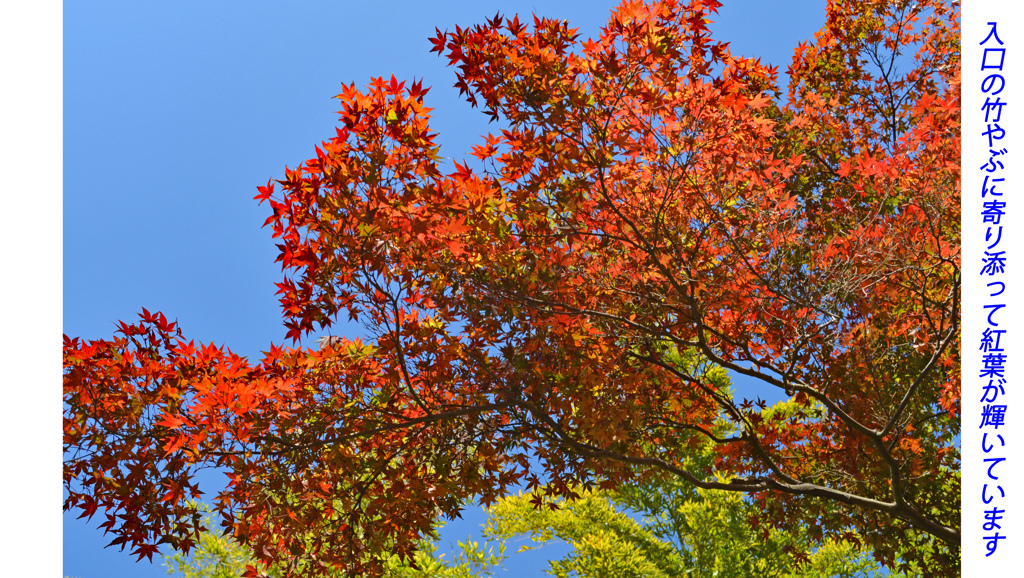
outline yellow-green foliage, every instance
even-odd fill
[[[387,565],[388,571],[386,578],[474,578],[493,575],[492,570],[499,567],[504,557],[504,543],[495,548],[483,545],[471,540],[458,543],[460,550],[451,562],[444,561],[444,555],[438,555],[436,545],[429,541],[424,541],[415,555],[412,564],[395,556],[389,559]]]
[[[622,492],[583,492],[579,500],[557,502],[558,509],[534,508],[532,494],[522,494],[504,499],[490,509],[485,535],[498,540],[507,540],[517,536],[529,536],[536,545],[559,539],[573,547],[565,558],[551,562],[550,574],[559,578],[620,576],[627,578],[660,578],[694,576],[725,578],[774,577],[785,578],[868,577],[885,575],[867,554],[846,543],[828,541],[814,549],[802,530],[785,533],[774,531],[765,540],[749,525],[750,505],[736,492],[694,490],[689,498],[673,488],[651,500],[640,501]],[[635,507],[659,503],[663,498],[671,502],[658,514],[636,511]],[[798,561],[797,553],[808,556],[807,561]],[[624,513],[624,508],[634,509],[631,514]]]
[[[531,536],[537,544],[560,538],[574,548],[567,558],[551,562],[551,574],[561,577],[575,576],[588,577],[617,576],[628,578],[674,576],[682,563],[671,546],[657,539],[633,519],[615,510],[610,501],[599,494],[584,491],[580,499],[570,502],[559,501],[557,510],[547,507],[535,508],[532,502],[533,494],[521,494],[503,499],[489,509],[489,517],[484,532],[487,537],[505,541],[516,536]],[[528,550],[531,546],[521,546],[518,551]]]

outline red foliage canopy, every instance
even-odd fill
[[[108,342],[65,338],[65,507],[106,514],[102,527],[143,558],[163,543],[187,551],[198,528],[193,475],[201,466],[227,468],[231,485],[218,497],[218,511],[261,560],[304,564],[303,576],[331,570],[379,573],[381,552],[406,553],[439,515],[454,516],[467,498],[487,504],[521,482],[568,494],[579,482],[612,486],[636,475],[676,475],[699,486],[755,493],[770,524],[801,520],[834,535],[856,530],[887,560],[893,554],[878,528],[894,524],[959,547],[959,289],[960,283],[959,12],[943,2],[829,1],[827,26],[794,55],[788,99],[777,88],[775,71],[752,59],[734,57],[706,28],[716,0],[627,2],[616,9],[600,38],[581,42],[564,21],[495,18],[476,27],[437,34],[433,48],[455,67],[461,93],[503,127],[473,148],[474,160],[443,172],[421,86],[382,78],[339,94],[341,125],[308,162],[260,190],[288,277],[279,286],[289,338],[298,339],[346,315],[367,327],[371,341],[327,340],[319,350],[272,348],[258,366],[214,346],[195,346],[160,314],[147,313]],[[707,379],[710,367],[729,368],[785,392],[792,400],[784,409],[738,401]],[[710,438],[719,444],[719,467],[737,477],[726,484],[685,469],[686,450]]]

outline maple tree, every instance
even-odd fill
[[[714,0],[640,2],[625,0],[596,39],[582,41],[564,21],[496,17],[479,26],[436,34],[433,48],[456,68],[457,88],[501,126],[471,151],[475,159],[443,171],[421,84],[376,78],[364,91],[348,85],[339,96],[341,124],[310,160],[260,189],[287,276],[278,286],[289,338],[295,341],[347,317],[366,327],[368,339],[330,338],[314,349],[271,346],[260,363],[188,339],[163,314],[147,312],[108,341],[64,337],[65,508],[106,516],[100,526],[142,559],[162,545],[188,552],[200,531],[196,470],[223,467],[231,480],[214,504],[226,525],[264,563],[302,564],[305,573],[382,573],[381,553],[407,558],[438,516],[454,516],[468,499],[490,504],[521,484],[571,498],[581,486],[615,487],[625,481],[670,474],[697,487],[748,493],[760,507],[759,528],[805,523],[813,539],[859,535],[887,565],[894,561],[893,532],[908,544],[928,541],[934,567],[954,567],[959,559],[959,5],[935,1],[829,1],[825,28],[795,51],[787,96],[778,89],[776,71],[712,39],[706,24],[720,4]],[[708,377],[724,367],[788,395],[789,411],[771,411],[759,400],[734,400]],[[727,482],[688,471],[685,457],[708,440],[716,442],[716,468],[733,476]],[[723,418],[732,425],[726,434],[712,431]]]

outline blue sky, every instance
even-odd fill
[[[143,306],[178,320],[188,338],[221,344],[255,360],[270,342],[284,342],[274,284],[282,277],[270,231],[261,227],[269,211],[252,200],[258,187],[314,154],[313,146],[332,135],[341,83],[364,85],[375,75],[422,79],[433,88],[426,99],[444,156],[462,158],[487,127],[487,118],[459,98],[445,60],[429,52],[435,26],[442,30],[479,23],[495,14],[540,14],[569,20],[584,38],[597,35],[615,2],[486,0],[471,2],[301,2],[74,2],[64,4],[64,90],[63,333],[93,339],[111,336],[116,320],[133,320]],[[824,20],[824,0],[772,3],[744,0],[725,3],[712,29],[718,39],[732,42],[732,53],[759,57],[785,71],[797,42],[810,39]],[[102,547],[111,540],[96,529],[100,516],[88,523],[65,513],[63,529],[63,574],[79,578],[102,578],[166,576],[161,561],[136,563],[128,553]],[[534,554],[514,556],[506,565],[508,576],[539,575],[547,557],[562,553],[548,546]],[[465,538],[483,519],[475,509],[445,532],[445,541]]]

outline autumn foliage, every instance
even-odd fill
[[[449,60],[465,98],[497,122],[464,163],[445,165],[430,127],[424,86],[384,78],[342,90],[339,128],[304,164],[258,190],[287,275],[279,291],[289,338],[296,340],[348,318],[364,325],[367,340],[332,339],[315,349],[272,347],[255,365],[219,347],[193,344],[162,314],[144,311],[138,324],[123,323],[113,340],[65,339],[65,508],[105,517],[102,527],[142,559],[162,545],[188,551],[200,526],[194,475],[201,468],[224,468],[231,482],[215,501],[230,530],[264,562],[302,563],[303,575],[335,568],[370,575],[380,572],[382,555],[405,554],[438,516],[454,516],[468,500],[487,504],[523,485],[565,495],[582,485],[615,486],[624,480],[673,475],[699,487],[747,492],[763,506],[759,528],[807,525],[813,538],[860,536],[889,564],[898,545],[929,542],[935,564],[955,565],[959,556],[959,329],[960,241],[959,8],[940,1],[829,1],[826,27],[794,54],[787,96],[780,93],[776,69],[731,54],[706,28],[720,3],[713,0],[642,2],[625,0],[598,38],[584,41],[563,21],[496,17],[478,26],[436,34],[432,49]],[[753,377],[789,396],[785,410],[733,397],[707,377],[717,367]],[[717,442],[715,467],[734,476],[729,484],[686,469],[685,457],[709,439]]]

